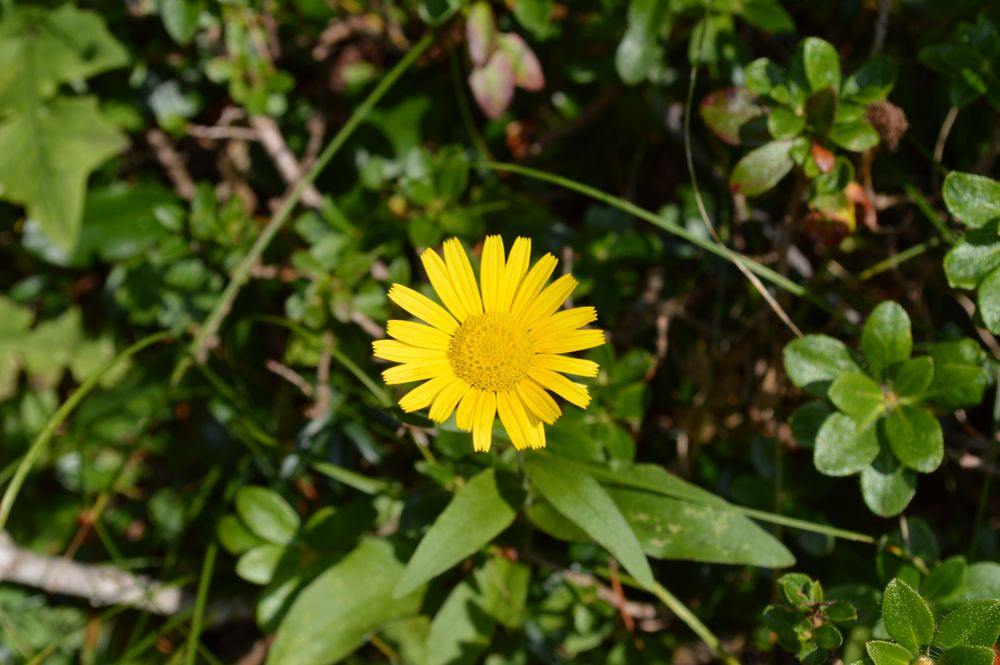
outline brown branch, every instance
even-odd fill
[[[179,196],[188,201],[193,198],[196,190],[196,186],[180,156],[174,148],[168,136],[159,129],[154,128],[148,130],[146,134],[147,143],[151,146],[157,159],[164,168]]]
[[[314,393],[313,387],[308,382],[305,378],[290,368],[274,359],[266,359],[265,364],[267,369],[296,387],[307,397],[312,397]]]
[[[304,176],[304,170],[288,147],[275,121],[267,116],[255,116],[250,119],[250,123],[256,131],[262,144],[274,162],[283,179],[291,186],[295,186]],[[318,208],[322,205],[322,197],[316,188],[310,184],[303,193],[302,202],[309,207]]]

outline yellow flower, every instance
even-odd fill
[[[465,250],[456,238],[444,242],[444,259],[430,248],[421,255],[422,263],[444,307],[412,289],[395,283],[387,294],[392,301],[426,324],[390,319],[386,329],[391,339],[374,341],[374,356],[400,363],[382,373],[387,385],[426,381],[403,396],[399,404],[407,413],[430,406],[430,419],[444,423],[457,407],[457,427],[473,433],[474,450],[489,451],[496,415],[517,449],[545,447],[544,424],[553,424],[563,412],[547,390],[584,409],[591,401],[586,387],[567,378],[563,374],[592,377],[598,374],[597,362],[561,355],[603,345],[604,331],[580,328],[597,319],[594,307],[579,307],[558,311],[578,283],[571,275],[563,275],[546,287],[558,261],[547,253],[529,270],[531,240],[517,237],[506,260],[501,236],[488,236],[482,252],[479,286]]]

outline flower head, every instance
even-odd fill
[[[391,300],[424,323],[390,319],[386,329],[391,338],[373,342],[374,356],[399,363],[382,373],[387,385],[424,381],[400,399],[402,410],[410,412],[430,406],[429,418],[444,423],[457,408],[456,422],[460,429],[472,432],[474,449],[482,452],[490,449],[494,421],[497,416],[517,449],[545,447],[544,424],[553,424],[563,412],[547,390],[584,409],[591,401],[586,387],[567,378],[564,374],[595,377],[599,366],[593,361],[561,355],[598,346],[605,342],[603,330],[581,328],[597,319],[593,306],[559,310],[578,283],[571,275],[563,275],[546,287],[558,261],[547,253],[529,270],[531,240],[517,237],[507,257],[500,236],[488,236],[483,246],[479,285],[467,255],[457,238],[444,242],[444,259],[430,248],[420,257],[433,287],[444,306],[407,287],[394,283],[388,294]]]

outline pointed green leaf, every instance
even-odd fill
[[[45,105],[25,107],[0,125],[0,197],[25,206],[28,215],[57,246],[69,253],[75,245],[81,221],[87,180],[90,171],[124,148],[128,142],[119,130],[100,113],[95,97],[58,98]]]
[[[806,335],[787,344],[783,352],[784,367],[791,381],[797,386],[814,395],[825,396],[831,383],[843,373],[860,371],[846,346],[838,340],[824,335]]]
[[[887,367],[910,358],[913,346],[909,316],[900,305],[891,301],[886,301],[877,306],[868,317],[863,328],[861,346],[865,357],[873,371],[880,377]]]
[[[883,622],[888,635],[911,651],[916,652],[930,643],[934,635],[934,620],[927,603],[908,585],[900,579],[893,579],[886,587],[883,598]]]
[[[467,581],[463,581],[452,590],[431,623],[427,638],[424,665],[472,665],[478,662],[489,646],[496,628],[496,621],[482,609],[483,600],[477,586]]]
[[[981,600],[960,605],[941,620],[933,641],[934,646],[947,649],[958,645],[992,647],[1000,634],[1000,600]]]
[[[839,413],[834,413],[825,420],[816,438],[813,461],[817,470],[826,475],[833,476],[847,476],[860,472],[874,461],[879,453],[879,446],[874,427],[860,428],[852,417]]]
[[[365,539],[353,551],[315,578],[296,598],[278,629],[267,659],[267,665],[326,665],[340,660],[362,645],[367,634],[390,620],[415,614],[420,606],[423,594],[420,590],[399,599],[392,594],[404,567],[397,557],[393,543],[384,539]]]
[[[250,486],[239,489],[235,498],[236,510],[240,518],[249,530],[257,536],[271,543],[283,545],[291,541],[298,529],[300,521],[296,512],[281,495],[267,488],[258,486]]]
[[[920,592],[922,596],[935,601],[945,599],[957,592],[964,583],[968,567],[967,563],[964,557],[960,555],[956,555],[945,560],[931,570],[920,586]]]
[[[854,418],[860,431],[869,427],[878,417],[884,413],[886,407],[884,394],[881,386],[866,375],[859,372],[850,372],[841,375],[831,386],[829,392],[829,398],[837,408]]]
[[[876,665],[909,665],[912,656],[907,649],[897,644],[889,642],[874,640],[866,643],[866,649],[869,656]]]
[[[285,551],[284,547],[269,543],[254,547],[243,553],[237,561],[235,571],[240,577],[252,583],[264,585],[270,582]]]
[[[943,459],[944,452],[943,435],[940,425],[936,418],[920,407],[905,405],[896,408],[891,411],[885,421],[885,434],[893,453],[904,466],[925,473],[929,473],[937,469]]]
[[[422,539],[409,562],[396,590],[397,596],[405,595],[476,552],[489,543],[512,523],[524,499],[524,493],[515,477],[507,473],[497,473],[490,467],[469,480],[456,494]]]
[[[950,213],[968,227],[977,228],[985,225],[992,220],[1000,218],[1000,182],[984,176],[953,171],[945,178],[943,190],[944,201]]]
[[[604,488],[588,474],[579,472],[579,466],[566,467],[560,459],[546,453],[532,453],[525,458],[524,469],[536,489],[561,513],[568,518],[619,560],[624,567],[643,587],[650,588],[654,583],[653,575],[636,535]]]

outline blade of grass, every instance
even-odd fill
[[[200,328],[189,348],[189,353],[182,357],[171,376],[171,384],[176,385],[185,375],[193,360],[201,362],[205,354],[210,340],[214,337],[233,304],[241,288],[248,278],[251,268],[259,259],[273,238],[289,219],[305,191],[315,180],[359,125],[366,119],[373,108],[400,77],[427,49],[434,41],[435,35],[431,33],[423,37],[380,81],[364,101],[360,104],[318,157],[313,165],[295,187],[279,209],[275,213],[237,267],[221,296],[217,299],[209,315]]]
[[[161,332],[146,337],[132,345],[117,355],[84,381],[50,418],[44,427],[32,443],[28,451],[20,461],[15,472],[0,501],[0,530],[4,530],[13,505],[28,474],[40,455],[44,451],[56,430],[108,372],[120,362],[133,356],[148,347],[171,338],[171,332]]]
[[[692,244],[733,263],[742,263],[752,272],[791,294],[805,299],[831,314],[839,315],[833,308],[811,293],[806,288],[772,269],[722,245],[694,234],[683,227],[635,204],[623,199],[570,179],[543,171],[515,164],[499,162],[481,162],[481,166],[493,170],[513,173],[559,186],[584,195],[616,208],[633,216],[648,222]]]
[[[185,665],[195,665],[203,624],[208,592],[213,574],[218,548],[217,541],[213,539],[209,544],[204,556],[192,618],[191,629],[188,635],[184,659]]]

